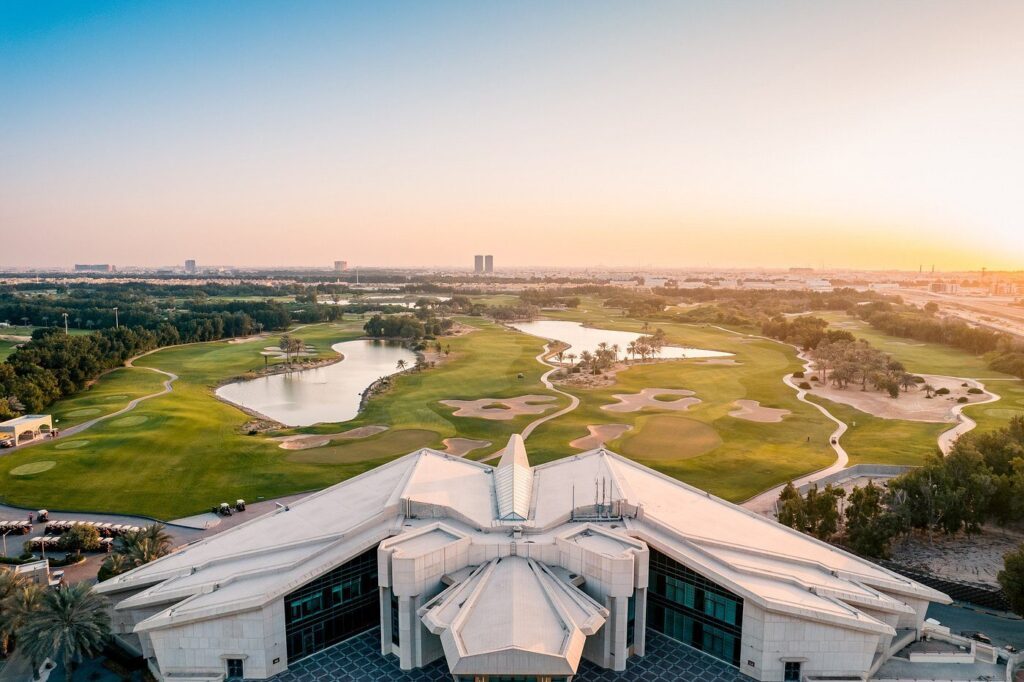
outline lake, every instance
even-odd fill
[[[222,399],[249,409],[288,426],[305,426],[326,422],[345,422],[357,416],[363,391],[377,379],[397,372],[397,363],[402,358],[410,367],[416,363],[416,354],[396,342],[380,341],[361,339],[334,344],[331,348],[345,357],[341,362],[319,368],[300,370],[227,384],[217,389],[216,394]]]
[[[611,345],[618,344],[620,348],[620,359],[625,358],[625,350],[629,343],[641,337],[638,333],[586,327],[580,323],[569,321],[541,320],[530,322],[512,323],[511,327],[532,335],[551,340],[557,340],[569,344],[572,352],[578,355],[583,351],[595,352],[601,342]],[[667,345],[662,347],[659,358],[712,358],[731,357],[731,353]]]

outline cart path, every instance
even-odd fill
[[[541,376],[540,380],[549,391],[565,396],[570,399],[570,404],[566,407],[553,413],[540,417],[526,426],[521,433],[524,442],[536,428],[544,423],[569,413],[577,408],[580,403],[579,398],[572,394],[555,387],[549,376],[562,368],[547,361],[546,357],[550,354],[550,343],[544,345],[544,349],[535,359],[540,363],[551,368]],[[488,458],[478,461],[487,462],[497,459],[503,453],[504,447]]]

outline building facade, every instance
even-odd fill
[[[115,631],[144,655],[156,679],[180,682],[271,678],[300,661],[367,631],[379,628],[379,655],[394,657],[402,670],[416,670],[443,660],[454,681],[509,680],[570,681],[583,661],[626,675],[631,661],[644,656],[648,633],[655,632],[714,657],[755,680],[864,680],[921,630],[929,602],[949,602],[943,594],[600,448],[532,468],[518,435],[508,444],[497,467],[423,449],[98,585],[111,599]]]

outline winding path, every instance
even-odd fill
[[[136,369],[143,369],[161,374],[168,377],[163,383],[163,387],[160,391],[130,400],[125,407],[109,414],[100,416],[60,431],[57,440],[76,435],[99,423],[122,415],[135,409],[141,402],[170,393],[173,389],[171,384],[180,377],[172,373],[152,367],[134,367],[134,361],[144,356],[163,349],[159,348],[144,353],[127,360],[124,367]],[[10,452],[16,452],[39,444],[52,442],[53,439],[42,438],[19,446]]]

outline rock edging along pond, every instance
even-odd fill
[[[288,426],[308,426],[319,423],[334,423],[347,421],[356,417],[361,407],[363,395],[369,387],[382,377],[399,373],[398,364],[401,359],[409,366],[415,365],[417,355],[399,342],[364,339],[359,339],[332,344],[332,349],[344,357],[341,361],[318,367],[274,374],[226,384],[216,389],[215,393],[220,399]]]

